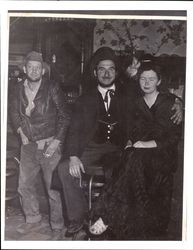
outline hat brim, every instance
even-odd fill
[[[50,67],[48,63],[44,62],[43,62],[42,66],[43,64],[43,68],[45,71],[45,73],[49,73],[50,71]],[[23,62],[18,65],[18,68],[23,71],[23,69],[26,63],[25,62],[24,60]]]

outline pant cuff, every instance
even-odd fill
[[[64,224],[57,224],[52,222],[51,224],[50,222],[52,230],[62,230],[64,228]]]
[[[34,216],[26,216],[26,223],[36,223],[40,222],[42,218],[41,215],[36,215]]]

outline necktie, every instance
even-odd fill
[[[113,89],[109,89],[108,91],[107,89],[105,96],[104,101],[107,105],[107,112],[108,110],[110,105],[110,101],[112,97],[114,96],[115,92]],[[109,99],[110,96],[110,100]]]

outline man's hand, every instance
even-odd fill
[[[178,125],[182,122],[183,118],[183,105],[181,100],[180,102],[180,100],[176,98],[175,102],[172,107],[172,110],[175,110],[175,112],[173,116],[171,116],[171,121],[172,119],[173,123]]]
[[[53,153],[54,154],[58,147],[60,143],[60,141],[56,139],[54,139],[50,141],[46,150],[44,154],[46,158],[51,157],[52,157]]]
[[[23,145],[25,145],[29,144],[29,140],[27,136],[24,134],[21,128],[22,127],[18,128],[17,132],[20,134],[21,140]]]
[[[132,63],[131,65],[127,67],[126,72],[127,76],[130,78],[134,77],[137,73],[138,72],[138,68],[139,68],[141,64],[136,57],[133,57]]]
[[[85,172],[84,167],[80,159],[76,156],[72,156],[70,157],[69,166],[69,172],[71,175],[71,176],[79,178],[81,178],[81,170],[84,174]]]
[[[157,147],[157,145],[155,141],[153,140],[149,141],[138,141],[133,144],[133,147],[136,148],[153,148]]]

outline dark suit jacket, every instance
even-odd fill
[[[93,137],[96,130],[99,108],[99,103],[100,93],[96,88],[84,94],[78,98],[76,102],[73,110],[71,123],[69,131],[67,138],[67,156],[76,156],[80,157],[89,141],[91,141]],[[121,125],[121,131],[120,146],[124,146],[127,140],[127,134],[132,126],[133,118],[133,101],[127,97],[125,92],[123,88],[117,84],[114,98],[116,98],[116,102],[118,117],[118,121]]]

